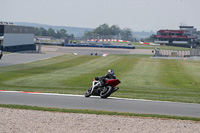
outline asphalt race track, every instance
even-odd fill
[[[165,102],[157,101],[143,100],[125,99],[115,98],[111,97],[106,99],[102,99],[98,97],[94,97],[86,98],[82,95],[67,95],[61,94],[33,93],[12,92],[0,91],[0,104],[8,104],[27,105],[31,106],[52,107],[56,108],[77,109],[81,109],[102,110],[107,111],[128,112],[132,113],[151,114],[167,115],[174,116],[200,117],[200,104],[179,103],[173,102]]]
[[[53,57],[60,55],[61,54],[48,54],[32,53],[11,53],[13,54],[9,54],[3,55],[2,59],[0,61],[0,67],[14,65],[16,64],[27,63],[31,62],[45,59]]]
[[[101,99],[98,97],[94,97],[86,98],[82,95],[83,96],[79,96],[52,94],[47,94],[27,93],[11,92],[1,91],[4,88],[0,88],[0,99],[0,104],[10,104],[27,105],[32,106],[53,107],[57,108],[78,109],[82,109],[103,110],[108,111],[127,112],[136,113],[149,114],[153,114],[168,115],[177,116],[200,117],[200,104],[181,103],[169,102],[154,101],[144,100],[122,99],[115,98]],[[83,55],[88,55],[92,52],[96,52],[101,55],[105,53],[112,54],[128,54],[137,53],[143,52],[147,54],[151,54],[151,50],[140,50],[112,49],[108,49],[96,48],[98,49],[90,48],[76,48],[56,47],[47,47],[41,48],[46,52],[45,54],[37,53],[21,53],[7,54],[3,56],[2,60],[0,60],[0,67],[12,65],[31,62],[45,59],[57,56],[62,54],[73,53],[77,53]]]

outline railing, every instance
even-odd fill
[[[190,50],[190,56],[200,56],[200,49],[193,49],[195,50]]]
[[[155,52],[155,56],[160,57],[188,57],[192,56],[191,51],[192,50],[160,50],[156,49]]]

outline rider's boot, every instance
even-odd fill
[[[116,91],[120,88],[117,87],[116,86],[113,90],[114,93]]]

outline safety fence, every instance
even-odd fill
[[[155,56],[160,57],[189,57],[196,56],[200,56],[200,49],[183,50],[165,50],[155,49]]]

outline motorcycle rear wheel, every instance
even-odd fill
[[[85,93],[85,97],[90,97],[92,95],[91,90],[92,92],[92,87],[88,88],[88,89]]]
[[[100,97],[102,98],[106,98],[111,95],[112,91],[112,87],[110,86],[106,86],[104,91],[103,89],[100,93]]]

